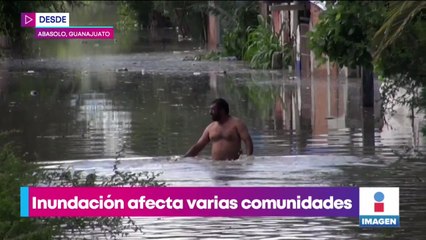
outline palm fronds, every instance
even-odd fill
[[[392,44],[403,33],[409,23],[421,12],[426,9],[426,1],[396,1],[390,3],[387,17],[384,23],[380,29],[376,33],[373,40],[377,47],[377,49],[374,54],[374,56],[377,60],[377,58],[383,50]]]

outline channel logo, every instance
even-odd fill
[[[360,202],[359,215],[360,227],[400,227],[399,214],[399,187],[359,187],[359,204]]]

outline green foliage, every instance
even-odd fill
[[[102,176],[95,173],[86,174],[82,171],[74,171],[71,169],[62,169],[38,171],[37,175],[39,180],[37,184],[47,186],[73,187],[84,186],[114,187],[121,186],[164,186],[164,182],[159,182],[154,179],[160,175],[147,172],[131,172],[118,170],[119,162],[118,159],[113,167],[113,174],[109,176]],[[44,219],[50,225],[60,229],[61,238],[74,237],[77,235],[86,235],[93,231],[101,232],[106,237],[112,238],[128,236],[128,230],[132,230],[135,232],[142,232],[142,227],[129,217],[94,217],[90,218],[56,218]]]
[[[224,35],[223,40],[223,45],[224,51],[227,56],[233,56],[237,57],[237,59],[241,60],[245,51],[245,49],[247,42],[247,35],[246,30],[241,28],[242,27],[238,27],[231,31],[230,31]]]
[[[244,1],[239,2],[233,1],[227,2],[220,2],[213,7],[211,5],[208,10],[212,13],[218,16],[221,20],[221,25],[224,29],[223,42],[224,55],[229,56],[234,56],[239,60],[243,59],[249,63],[251,67],[264,69],[271,68],[272,62],[272,56],[274,52],[279,52],[284,53],[286,65],[291,61],[290,47],[286,46],[283,48],[279,40],[279,36],[272,30],[272,26],[265,21],[259,14],[258,4],[256,2]]]
[[[283,52],[284,48],[282,47],[278,36],[272,29],[271,25],[269,24],[259,15],[258,18],[259,24],[256,28],[247,30],[249,31],[247,43],[247,48],[244,54],[243,59],[248,62],[249,62],[251,67],[256,68],[267,69],[271,68],[272,64],[272,56],[274,52]]]
[[[360,66],[371,69],[383,79],[382,90],[383,110],[392,112],[395,105],[400,104],[415,107],[419,106],[418,90],[426,84],[426,70],[424,56],[426,49],[426,28],[424,18],[424,9],[426,5],[413,2],[394,2],[380,1],[376,2],[346,1],[340,1],[333,5],[328,5],[328,9],[320,17],[320,22],[315,26],[315,30],[310,35],[310,45],[317,58],[321,60],[327,55],[332,62],[351,67]]]
[[[207,40],[207,21],[206,15],[208,7],[208,1],[153,1],[153,8],[164,16],[170,18],[172,24],[179,29],[179,33],[184,37],[191,37],[197,39]]]
[[[258,5],[251,2],[242,2],[241,5],[235,5],[228,8],[223,8],[217,7],[210,10],[221,18],[221,25],[224,29],[223,43],[224,53],[228,56],[234,56],[241,60],[247,47],[248,31],[249,29],[258,25],[256,18],[258,14]]]
[[[36,171],[36,168],[33,164],[27,163],[15,155],[14,151],[10,144],[3,146],[0,152],[0,163],[2,167],[0,169],[0,239],[12,239],[16,238],[23,239],[51,239],[55,232],[53,227],[44,222],[26,218],[21,218],[19,213],[20,203],[20,199],[19,188],[36,182],[37,178],[32,173]]]
[[[363,66],[372,69],[372,55],[374,51],[372,48],[372,38],[383,22],[386,8],[385,2],[381,1],[376,2],[370,1],[340,1],[334,5],[329,5],[327,10],[320,15],[320,22],[315,26],[315,30],[310,33],[310,46],[314,53],[316,58],[323,62],[326,54],[329,57],[330,61],[335,62],[341,66],[351,66],[349,67]]]
[[[141,232],[142,227],[129,218],[118,217],[76,218],[53,218],[39,219],[21,218],[19,213],[20,203],[19,187],[36,185],[40,186],[164,186],[164,182],[159,182],[154,179],[159,175],[146,172],[130,172],[118,170],[119,161],[117,160],[112,170],[113,174],[109,176],[102,176],[95,173],[87,174],[81,171],[74,171],[71,169],[45,169],[32,163],[24,161],[23,159],[15,154],[16,150],[12,148],[10,144],[1,146],[0,153],[0,163],[2,167],[0,169],[0,239],[38,239],[43,240],[56,238],[67,239],[74,238],[79,235],[86,235],[93,231],[102,232],[106,238],[114,238],[128,235],[128,229]],[[11,133],[0,135],[2,137]]]
[[[383,41],[380,46],[387,46],[385,47],[380,47],[376,53],[375,64],[375,70],[379,75],[384,77],[385,80],[382,87],[382,97],[385,108],[385,110],[393,112],[393,107],[397,104],[407,105],[413,108],[426,108],[420,102],[419,90],[426,85],[426,68],[424,52],[426,51],[426,26],[421,12],[417,13],[415,11],[409,14],[410,24],[406,24],[404,28],[399,30],[398,35],[390,38],[384,36]],[[394,14],[395,11],[392,7],[387,14]],[[405,4],[400,3],[402,7]],[[401,93],[400,89],[404,90]],[[415,14],[415,16],[410,15]]]
[[[403,2],[396,2],[390,3],[390,7],[386,1],[373,2],[353,1],[349,2],[345,1],[341,1],[334,5],[329,5],[329,9],[320,16],[320,22],[316,25],[314,30],[310,35],[310,45],[316,56],[321,59],[326,55],[330,58],[330,60],[339,64],[352,67],[361,66],[371,68],[373,63],[373,54],[376,50],[380,50],[380,54],[375,62],[375,71],[384,77],[402,76],[406,79],[419,78],[424,78],[424,60],[423,53],[425,50],[425,28],[420,9],[421,5]],[[387,38],[382,32],[392,26],[397,28],[398,32],[397,37],[392,37],[392,44],[386,40]],[[404,28],[397,27],[393,22],[397,16],[404,19]],[[407,10],[407,5],[414,7],[411,13]],[[406,18],[399,15],[405,11]],[[386,43],[379,44],[381,40],[386,41]],[[413,24],[408,24],[409,19]],[[374,42],[371,40],[376,37]],[[400,6],[403,10],[397,7]]]
[[[154,1],[126,1],[131,10],[132,11],[136,13],[136,18],[139,24],[145,27],[149,26],[150,22],[150,14],[154,8]]]
[[[402,76],[399,86],[410,85],[410,82],[415,80],[418,86],[424,86],[426,83],[426,67],[424,54],[426,51],[426,27],[418,15],[418,20],[416,20],[411,24],[405,28],[403,33],[388,47],[381,51],[380,57],[376,61],[376,72],[381,75],[387,77]]]
[[[237,99],[247,99],[247,103],[249,103],[256,114],[258,116],[262,119],[270,119],[271,114],[274,104],[275,100],[280,97],[280,87],[275,85],[267,84],[261,84],[266,79],[270,79],[271,75],[267,73],[254,73],[256,74],[251,74],[247,82],[243,84],[239,84],[235,82],[233,78],[228,76],[226,78],[230,81],[226,81],[226,89],[229,90],[230,95],[237,101]]]
[[[424,14],[426,7],[426,2],[406,1],[403,2],[399,1],[389,2],[389,8],[386,15],[386,19],[384,23],[376,33],[374,37],[374,41],[378,47],[375,53],[376,58],[381,55],[382,51],[391,45],[404,33],[406,29],[410,27],[410,23],[421,14],[425,15]]]
[[[275,86],[263,86],[259,85],[259,79],[251,79],[251,82],[245,86],[242,86],[241,90],[244,95],[246,95],[250,102],[259,110],[264,110],[260,113],[264,116],[261,117],[268,118],[270,115],[270,109],[272,109],[275,98],[279,96],[279,89]]]
[[[172,18],[172,21],[177,20],[176,9],[182,9],[185,14],[187,14],[192,11],[196,11],[197,12],[206,7],[208,2],[204,1],[153,1],[153,7],[155,10],[160,12],[164,14],[164,15]]]
[[[220,58],[224,55],[220,52],[215,51],[211,51],[207,53],[208,54],[202,55],[200,56],[200,60],[210,60],[215,61],[220,60]]]
[[[119,32],[126,32],[134,30],[136,30],[138,26],[138,15],[137,13],[128,2],[124,1],[119,4],[118,8],[118,12],[119,20],[116,24],[116,27]]]

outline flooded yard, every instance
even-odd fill
[[[186,56],[199,54],[196,52],[164,52],[97,56],[63,59],[52,58],[21,60],[1,60],[0,65],[0,130],[19,130],[11,136],[30,159],[51,167],[71,167],[76,170],[94,171],[100,174],[110,174],[116,157],[120,154],[120,170],[161,172],[159,178],[170,186],[400,186],[400,205],[401,229],[362,229],[358,227],[358,219],[344,218],[136,218],[144,227],[142,234],[131,234],[127,239],[342,239],[426,239],[426,162],[421,158],[406,158],[404,154],[415,152],[419,155],[426,152],[425,139],[420,132],[424,117],[420,113],[410,120],[407,108],[401,107],[395,116],[381,117],[379,103],[374,109],[366,110],[361,107],[361,80],[341,77],[337,79],[295,79],[280,71],[254,71],[236,61],[182,61]],[[198,158],[187,158],[175,161],[174,156],[183,155],[198,138],[211,120],[208,114],[210,102],[217,97],[224,97],[230,104],[230,114],[245,120],[253,139],[255,159],[251,160],[242,159],[230,162],[214,162],[209,159],[209,145]]]

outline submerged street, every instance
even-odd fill
[[[381,120],[379,107],[369,112],[360,106],[360,79],[302,79],[288,77],[287,72],[252,70],[239,61],[182,61],[187,56],[195,56],[199,51],[125,54],[62,59],[4,60],[0,72],[0,124],[3,129],[18,130],[12,137],[32,159],[50,168],[65,167],[107,175],[111,173],[116,157],[120,157],[119,169],[137,172],[142,171],[160,173],[159,180],[164,180],[168,186],[400,186],[401,223],[412,222],[409,226],[389,232],[385,230],[364,231],[358,227],[358,219],[338,218],[242,218],[157,218],[137,218],[144,227],[143,237],[149,239],[179,237],[183,239],[234,238],[255,239],[294,237],[327,239],[338,234],[340,238],[355,239],[386,238],[389,234],[393,238],[421,238],[424,234],[422,230],[426,220],[421,212],[425,211],[425,164],[419,159],[404,157],[407,152],[425,152],[424,137],[418,133],[423,115],[418,115],[411,121],[404,107],[400,107],[397,115]],[[229,162],[212,162],[209,158],[209,146],[202,152],[201,157],[174,160],[174,156],[183,154],[191,144],[198,139],[205,126],[211,121],[208,112],[210,101],[217,97],[223,97],[230,102],[230,114],[245,120],[253,138],[255,159]],[[128,239],[139,239],[139,234],[130,234]]]

